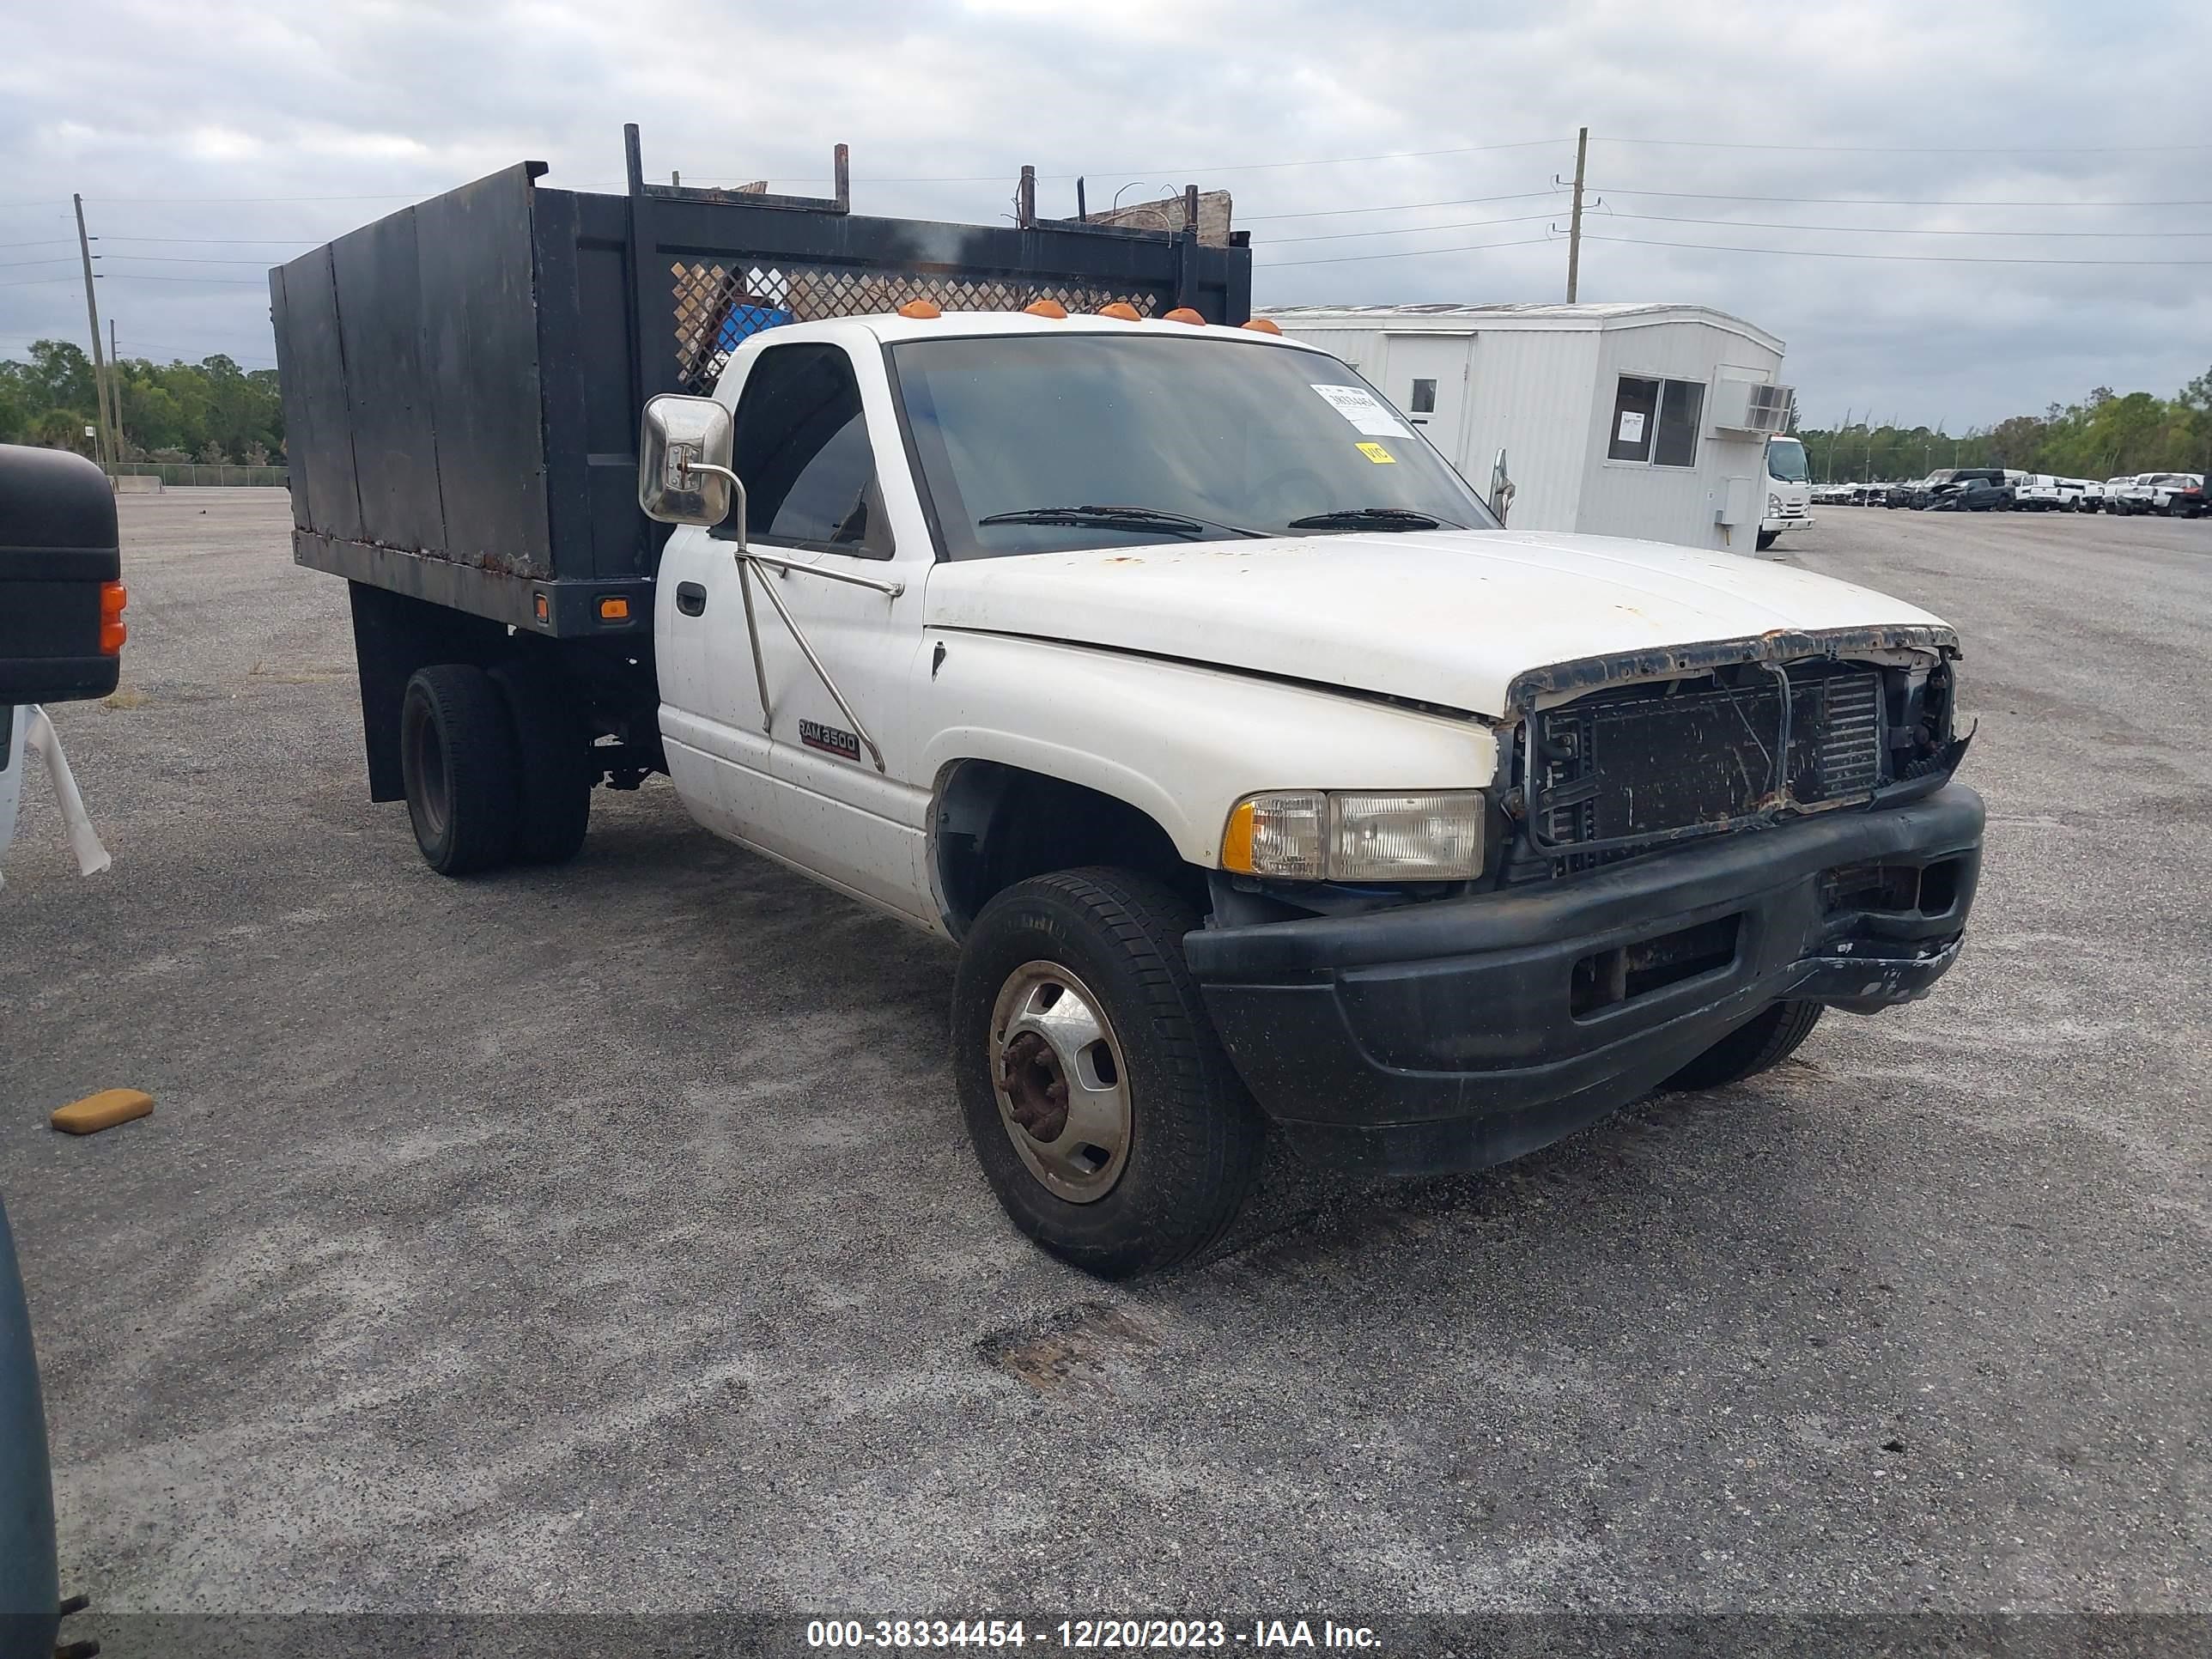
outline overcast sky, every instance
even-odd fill
[[[1254,232],[1257,303],[1554,300],[1564,296],[1565,193],[1577,126],[1591,127],[1592,237],[1584,248],[1582,298],[1711,303],[1780,334],[1808,425],[1857,411],[1965,428],[2108,386],[2168,393],[2212,364],[2212,25],[2203,3],[1723,4],[1705,0],[1267,5],[1216,0],[861,0],[775,7],[666,0],[533,4],[86,0],[9,6],[0,66],[0,356],[48,334],[84,340],[70,194],[82,191],[125,354],[273,362],[263,267],[391,210],[527,156],[552,163],[549,185],[619,190],[622,122],[640,121],[651,175],[821,190],[833,142],[851,143],[857,210],[977,221],[1005,215],[1020,164],[1039,167],[1042,210],[1071,214],[1079,171],[1093,202],[1157,195],[1189,181],[1235,191],[1237,222]],[[1647,246],[1659,241],[1978,261],[1822,257]]]

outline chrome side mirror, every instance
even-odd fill
[[[741,549],[744,542],[744,494],[742,483],[730,467],[733,447],[733,423],[729,410],[713,398],[662,393],[649,399],[643,410],[639,452],[638,502],[642,512],[659,522],[716,526],[730,518],[733,498],[737,514],[735,541]]]
[[[1510,505],[1517,489],[1508,474],[1507,452],[1503,447],[1496,453],[1490,488],[1489,505],[1502,526],[1506,522]]]

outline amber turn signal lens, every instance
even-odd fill
[[[897,307],[897,315],[912,319],[933,319],[941,316],[941,309],[936,303],[928,300],[918,298],[908,301]]]
[[[1057,301],[1046,298],[1041,298],[1023,308],[1027,314],[1055,319],[1065,319],[1068,314],[1065,306]]]
[[[629,600],[625,598],[608,597],[599,600],[599,615],[603,621],[628,621],[630,614]]]
[[[1283,331],[1269,319],[1255,317],[1240,325],[1243,328],[1271,335],[1279,336]]]
[[[1164,313],[1164,320],[1193,325],[1206,326],[1206,318],[1194,308],[1184,307],[1178,307]]]
[[[1121,320],[1136,321],[1141,320],[1140,313],[1130,304],[1121,301],[1115,301],[1101,307],[1097,314]]]
[[[128,638],[128,629],[120,618],[128,603],[127,590],[120,581],[111,580],[102,583],[100,599],[101,624],[100,636],[100,647],[102,654],[112,655],[119,653]]]

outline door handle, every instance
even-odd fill
[[[702,584],[684,580],[678,585],[676,592],[676,602],[678,611],[686,616],[696,617],[702,615],[707,601],[707,591]]]

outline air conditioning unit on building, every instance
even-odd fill
[[[1713,388],[1713,428],[1718,432],[1766,435],[1786,431],[1795,400],[1794,387],[1738,380],[1721,380]]]

